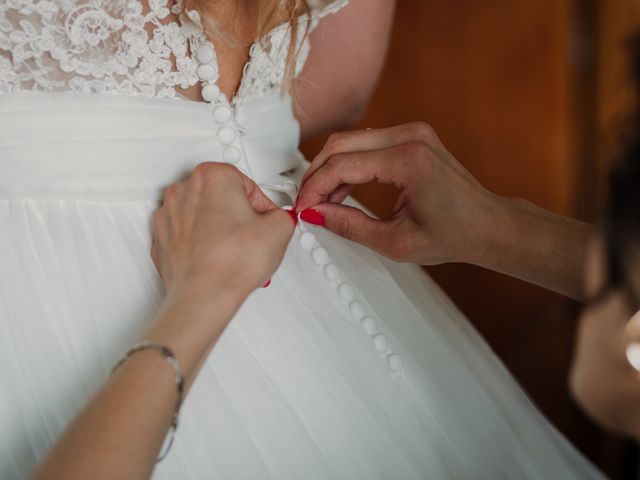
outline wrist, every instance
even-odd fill
[[[150,340],[167,346],[173,351],[181,366],[189,383],[204,360],[237,311],[245,298],[235,290],[216,285],[210,284],[206,288],[199,284],[189,284],[179,288],[175,287],[168,293],[160,307],[152,325],[144,336],[144,340]]]
[[[510,242],[511,234],[511,224],[514,217],[515,200],[510,198],[500,196],[489,191],[485,191],[485,195],[476,200],[477,204],[473,212],[473,217],[468,223],[470,227],[469,243],[465,247],[461,255],[460,261],[489,269],[497,256],[502,255]]]
[[[237,310],[251,292],[251,288],[239,281],[232,279],[225,279],[213,278],[209,275],[193,276],[187,280],[176,282],[168,287],[163,304],[180,305],[184,306],[189,305],[205,314],[223,310]]]

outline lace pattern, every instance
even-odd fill
[[[284,79],[288,48],[290,39],[290,33],[288,25],[280,25],[271,31],[263,41],[255,43],[250,50],[250,60],[245,66],[243,77],[236,99],[237,103],[271,93],[280,89]],[[303,37],[305,31],[312,31],[323,17],[338,11],[347,4],[349,0],[339,0],[323,5],[321,1],[311,2],[312,13],[311,18],[301,17],[298,37],[296,40],[298,52],[295,77],[301,72],[307,60],[310,50],[309,37]]]
[[[168,0],[148,0],[144,9],[143,2],[134,0],[5,0],[0,3],[0,94],[24,91],[59,91],[156,97],[176,97],[176,88],[186,89],[198,83],[197,63],[191,55],[206,39],[197,12],[182,12],[181,0],[171,6]],[[281,25],[270,32],[266,38],[252,46],[235,102],[240,103],[267,95],[281,88],[290,38],[288,25]],[[348,0],[328,1],[316,0],[312,5],[311,28],[316,26],[320,18],[341,8]],[[296,73],[301,71],[309,52],[308,38],[303,44],[300,37],[296,41],[300,50]],[[172,11],[179,16],[179,21],[165,21]],[[300,25],[303,32],[307,25]],[[300,22],[309,21],[303,17]]]

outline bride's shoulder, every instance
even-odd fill
[[[303,70],[296,82],[296,108],[304,136],[311,136],[323,131],[347,128],[360,117],[377,82],[385,57],[396,0],[307,0],[314,18],[318,20],[310,36],[310,54]]]

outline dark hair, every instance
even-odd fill
[[[637,106],[629,123],[629,129],[626,133],[626,139],[622,145],[617,159],[610,174],[609,181],[609,196],[604,215],[604,228],[605,244],[608,266],[608,288],[628,288],[630,261],[634,254],[640,258],[640,106]],[[637,98],[640,98],[640,34],[636,34],[629,42],[632,55],[632,70],[636,88]],[[634,308],[640,308],[635,298],[634,303]]]

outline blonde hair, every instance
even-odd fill
[[[310,8],[307,0],[258,0],[258,12],[256,28],[256,41],[262,41],[270,30],[282,23],[288,24],[291,39],[298,39],[300,34],[300,25],[298,20],[302,16],[310,16]],[[184,0],[184,8],[197,10],[203,20],[205,30],[209,33],[220,34],[229,41],[233,42],[233,38],[225,32],[221,31],[216,20],[214,12],[214,0]],[[290,85],[295,76],[297,59],[302,42],[290,41],[288,47],[287,56],[282,88],[284,92]],[[305,30],[302,34],[302,39],[308,35],[310,24],[307,20]]]

